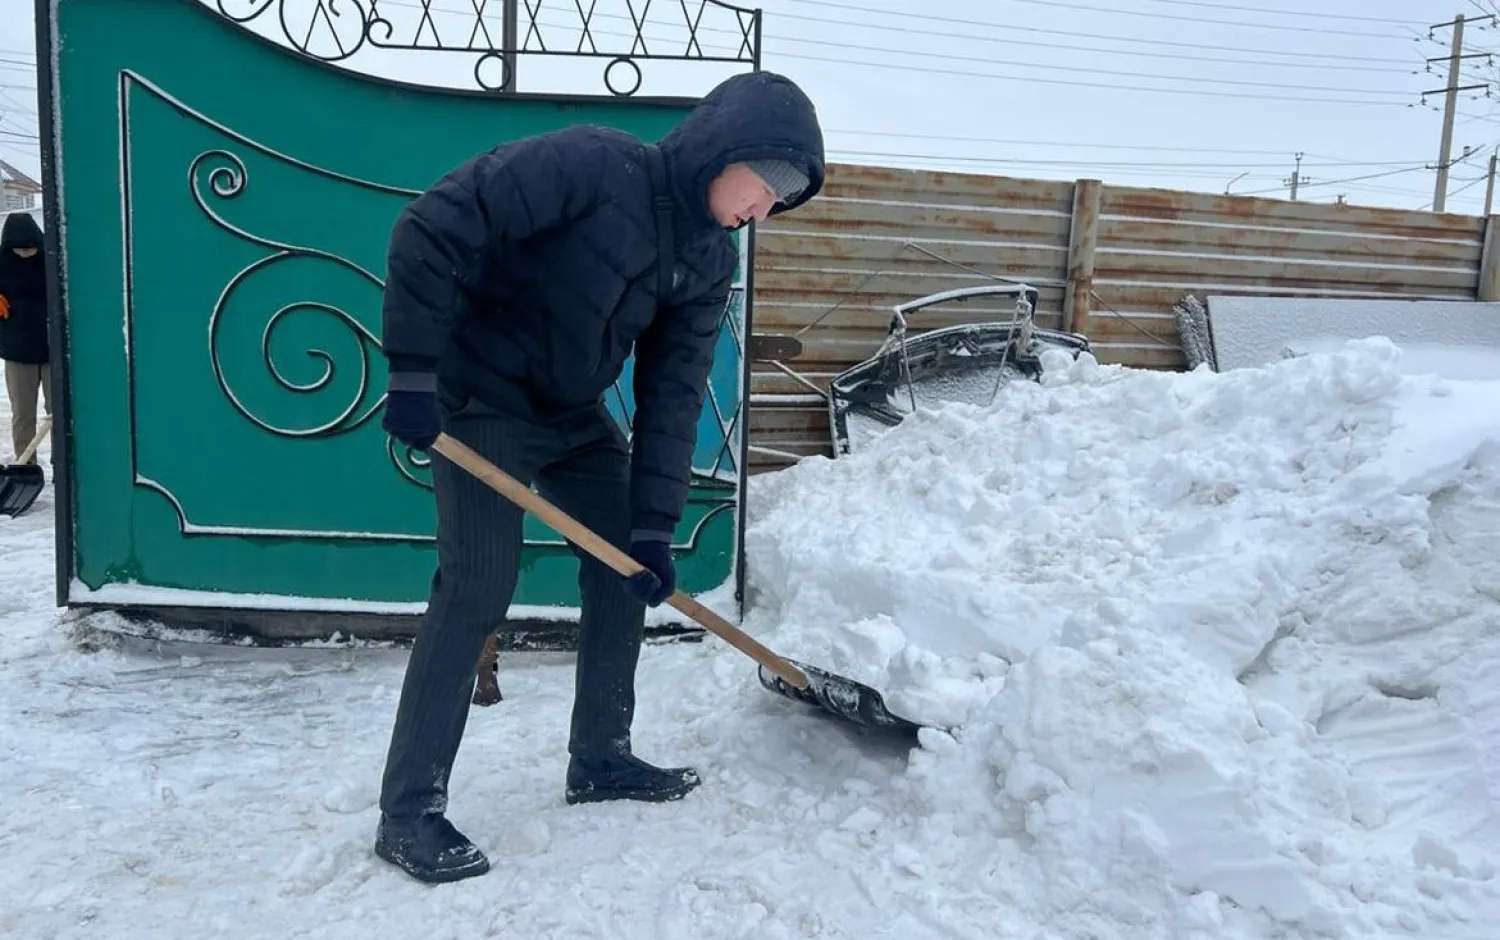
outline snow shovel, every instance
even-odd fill
[[[878,692],[856,682],[782,658],[679,589],[666,602],[759,663],[763,678],[767,672],[794,698],[821,707],[837,716],[861,723],[891,727],[903,722],[889,715]],[[456,439],[441,432],[431,447],[513,502],[541,519],[570,541],[626,578],[644,570],[638,562]]]
[[[29,463],[50,428],[52,418],[44,416],[33,439],[17,458],[17,463],[0,468],[0,514],[15,518],[29,509],[44,487],[44,473],[39,464]]]
[[[758,671],[758,678],[763,687],[787,698],[820,708],[858,724],[877,729],[914,733],[920,728],[919,724],[891,713],[887,708],[880,693],[864,685],[795,660],[787,660],[809,677],[809,685],[804,688],[795,687],[780,676],[767,670],[764,665]]]

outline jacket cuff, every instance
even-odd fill
[[[658,542],[671,543],[673,534],[671,530],[665,531],[653,528],[631,529],[630,538],[633,543]]]
[[[639,508],[632,512],[631,541],[671,541],[677,525],[677,520],[659,510]]]
[[[437,393],[436,361],[423,356],[395,353],[387,353],[389,372],[387,386],[387,391],[406,391],[430,393]]]
[[[389,374],[387,385],[387,391],[404,392],[417,392],[435,394],[437,390],[437,377],[435,373],[428,371],[421,372],[393,372]]]

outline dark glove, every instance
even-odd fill
[[[388,394],[381,427],[394,437],[409,446],[423,451],[432,445],[441,429],[440,413],[437,395],[433,392],[421,391],[391,390]]]
[[[628,554],[646,569],[626,579],[626,587],[635,599],[651,607],[657,607],[675,592],[676,576],[669,540],[652,538],[633,541]]]

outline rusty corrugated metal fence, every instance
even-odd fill
[[[1100,361],[1167,370],[1185,366],[1171,305],[1186,295],[1217,294],[1494,300],[1498,280],[1492,224],[1483,217],[1112,186],[1093,180],[1070,182],[832,164],[822,195],[794,213],[758,227],[754,274],[754,334],[795,335],[804,346],[797,359],[753,364],[751,414],[752,473],[786,465],[786,455],[830,454],[826,408],[818,393],[834,375],[873,354],[883,339],[892,305],[926,294],[1000,277],[1024,281],[1040,290],[1037,323],[1086,333]],[[1000,305],[951,304],[923,312],[914,330],[1011,316]]]

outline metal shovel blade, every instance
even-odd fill
[[[880,693],[868,686],[795,660],[788,660],[808,677],[810,683],[806,689],[799,690],[762,666],[757,673],[763,687],[790,699],[822,709],[836,716],[867,727],[915,733],[920,725],[889,712]]]
[[[18,516],[30,508],[44,487],[45,480],[42,468],[36,464],[17,464],[0,467],[0,514],[11,517]]]

